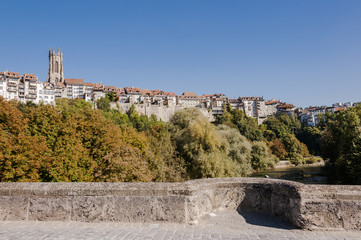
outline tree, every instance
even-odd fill
[[[173,136],[176,144],[176,149],[180,157],[185,161],[187,168],[187,173],[191,178],[244,176],[250,173],[251,169],[250,164],[250,145],[248,141],[235,130],[223,125],[216,127],[212,124],[196,109],[188,109],[179,111],[172,117],[170,122]]]
[[[280,114],[276,116],[269,116],[266,121],[263,122],[263,125],[265,125],[267,130],[274,132],[277,138],[282,139],[287,135],[290,134],[296,134],[300,131],[301,127],[301,124],[297,118],[293,116],[291,116],[287,114]]]
[[[302,143],[296,138],[294,134],[287,134],[282,140],[282,142],[287,152],[287,157],[291,159],[295,158],[296,154],[299,154],[303,156],[309,156],[309,153],[306,145]]]
[[[150,131],[147,134],[149,145],[149,150],[148,154],[149,160],[149,166],[151,170],[154,175],[153,181],[169,181],[173,182],[178,181],[182,181],[188,178],[186,172],[184,160],[177,155],[176,149],[171,137],[171,134],[168,130],[168,126],[164,123],[157,123],[159,124],[154,124]]]
[[[0,181],[40,181],[43,176],[43,169],[47,168],[47,165],[51,160],[48,154],[49,150],[46,145],[42,141],[42,139],[35,136],[31,136],[27,130],[28,120],[23,116],[22,112],[18,110],[15,102],[8,102],[0,97]]]
[[[101,110],[105,112],[109,112],[110,110],[110,103],[109,99],[105,98],[101,98],[96,101],[96,105],[97,109]]]
[[[270,142],[270,148],[273,154],[279,158],[280,159],[285,159],[287,155],[287,152],[283,143],[277,138],[276,138],[272,141],[274,142]]]
[[[353,108],[347,111],[339,112],[327,119],[325,130],[322,135],[322,139],[321,146],[324,157],[328,159],[327,167],[329,180],[335,183],[350,184],[361,184],[361,117],[361,107]]]
[[[321,145],[322,132],[320,128],[318,127],[303,127],[297,136],[299,140],[306,144],[310,152],[314,155],[320,155],[321,153]]]
[[[263,142],[259,141],[260,142],[254,142],[252,146],[251,158],[252,166],[254,169],[261,170],[265,170],[268,168],[272,168],[278,160],[276,156],[272,155],[269,151],[269,149],[266,144],[267,143]]]
[[[107,98],[110,102],[114,102],[118,101],[119,97],[113,92],[108,92],[106,95],[106,100]]]
[[[251,155],[251,151],[252,147],[250,142],[235,129],[224,125],[218,125],[217,128],[217,132],[219,136],[222,140],[221,143],[221,148],[231,159],[237,163],[237,168],[234,169],[238,176],[246,176],[252,174]]]
[[[227,125],[231,127],[236,127],[243,136],[252,141],[258,141],[262,140],[262,134],[258,126],[258,123],[256,118],[252,118],[245,115],[243,111],[236,109],[232,109],[230,105],[228,105],[228,107],[223,106],[223,114],[217,117],[216,121],[216,125],[221,125],[219,124]]]

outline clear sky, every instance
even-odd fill
[[[78,0],[36,1],[1,0],[0,29],[0,71],[6,70],[39,75],[40,81],[46,81],[48,66],[48,48],[62,48],[64,56],[64,77],[83,78],[87,82],[98,82],[119,87],[131,86],[152,89],[160,89],[180,94],[184,91],[192,91],[198,94],[223,93],[231,98],[241,96],[263,96],[267,99],[276,98],[299,106],[320,105],[330,105],[335,102],[361,101],[361,0],[218,0],[174,0],[82,1]]]

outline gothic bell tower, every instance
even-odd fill
[[[49,68],[48,73],[47,82],[53,83],[64,82],[63,62],[63,55],[62,51],[58,49],[56,53],[54,50],[53,48],[53,50],[49,50]]]

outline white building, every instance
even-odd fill
[[[71,99],[82,98],[80,99],[85,99],[84,95],[85,91],[84,86],[84,81],[85,80],[81,79],[65,78],[66,92],[67,98]]]
[[[5,71],[1,73],[0,74],[0,96],[8,100],[19,100],[19,98],[18,89],[21,77],[18,72],[14,72]]]
[[[178,99],[179,104],[185,108],[189,108],[200,107],[201,103],[200,101],[200,97],[198,96],[193,92],[185,92],[180,96],[179,97],[179,101]]]

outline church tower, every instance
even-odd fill
[[[53,50],[49,50],[49,68],[48,73],[47,82],[53,83],[64,82],[63,62],[63,56],[62,51],[58,49],[56,53],[54,50],[53,48]]]

